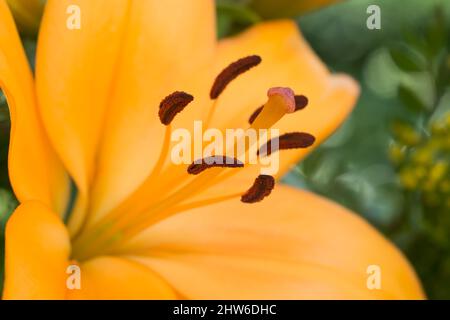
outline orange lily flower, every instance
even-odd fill
[[[270,98],[256,122],[261,126],[275,124],[283,133],[301,130],[314,134],[318,143],[331,134],[350,112],[358,95],[358,85],[346,75],[331,75],[304,40],[293,21],[277,21],[258,25],[236,37],[218,42],[215,35],[214,1],[156,0],[49,0],[42,21],[37,50],[36,75],[33,79],[10,13],[4,0],[0,0],[0,86],[6,95],[11,111],[10,178],[16,195],[21,203],[8,222],[6,230],[4,299],[112,299],[121,298],[144,299],[207,299],[396,298],[423,298],[421,287],[412,269],[399,251],[360,218],[341,207],[310,193],[278,185],[269,197],[256,204],[241,203],[238,198],[254,180],[258,168],[213,168],[195,176],[187,174],[185,165],[176,166],[168,160],[170,131],[175,128],[190,128],[195,119],[207,119],[213,129],[244,127],[251,113],[266,100],[267,88],[287,86],[307,96],[311,102],[306,109],[277,119],[266,107],[282,108],[287,99]],[[208,95],[217,74],[233,61],[256,53],[263,59],[261,65],[235,79],[213,104]],[[178,89],[188,91],[196,99],[165,128],[158,118],[159,104],[164,97]],[[310,149],[280,150],[280,176],[306,154]],[[374,264],[381,266],[382,289],[370,290],[366,287],[367,267]],[[81,29],[67,29],[67,7],[74,4],[81,9]],[[69,265],[80,266],[81,288],[67,288]]]

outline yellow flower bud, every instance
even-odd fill
[[[400,179],[401,183],[406,189],[413,190],[417,187],[418,183],[417,179],[415,175],[411,170],[405,169],[400,174]]]
[[[448,129],[449,127],[450,129],[450,114],[448,114],[445,118],[445,123]]]
[[[417,132],[414,127],[409,124],[402,122],[395,122],[392,126],[392,130],[394,134],[400,142],[401,142],[408,146],[413,146],[419,144],[421,141],[421,137],[420,133]]]
[[[447,171],[448,166],[447,163],[441,161],[437,163],[431,168],[429,178],[431,181],[435,182],[439,180],[444,176]]]
[[[428,164],[432,163],[434,155],[434,153],[432,149],[430,148],[421,148],[416,151],[412,157],[412,159],[415,163],[422,164]]]
[[[425,177],[427,173],[427,169],[426,168],[422,166],[419,166],[415,168],[415,174],[417,178],[421,179]]]
[[[398,144],[394,143],[389,146],[389,157],[390,159],[393,163],[398,165],[399,164],[405,159],[405,148]]]
[[[431,133],[434,135],[438,135],[445,134],[447,129],[447,125],[446,125],[445,121],[439,121],[437,122],[432,124],[431,127]]]

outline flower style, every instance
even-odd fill
[[[280,151],[280,177],[313,148],[304,148],[313,142],[293,143],[299,130],[314,135],[316,146],[334,131],[350,112],[358,95],[358,85],[346,75],[332,75],[304,41],[293,21],[277,21],[260,24],[233,38],[216,41],[214,1],[156,0],[49,0],[46,5],[38,41],[35,80],[28,65],[10,13],[4,0],[0,0],[0,86],[6,96],[11,112],[12,127],[9,160],[10,179],[20,204],[8,222],[6,232],[5,279],[4,298],[75,299],[160,299],[359,298],[423,298],[423,293],[414,272],[399,251],[360,218],[341,207],[310,193],[277,184],[269,196],[255,204],[242,203],[259,201],[273,189],[273,180],[262,178],[246,193],[258,174],[259,166],[237,166],[233,168],[200,168],[170,163],[170,133],[177,128],[191,128],[193,120],[202,120],[211,128],[246,128],[251,115],[251,126],[261,128],[276,127],[290,139]],[[217,75],[233,62],[245,57],[261,58],[247,73],[217,82]],[[370,290],[366,287],[367,267],[374,264],[381,266],[382,289]],[[81,290],[67,288],[67,266],[76,264],[81,268]],[[81,9],[81,29],[66,28],[67,7],[74,4]],[[295,97],[287,86],[296,92],[302,108],[308,99],[308,107],[295,113]]]

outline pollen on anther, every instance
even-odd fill
[[[298,111],[303,109],[308,105],[309,101],[307,97],[303,95],[295,95],[295,111]]]
[[[255,180],[251,188],[241,197],[241,201],[245,203],[254,203],[258,202],[262,200],[266,197],[270,195],[270,194],[274,188],[275,184],[275,180],[272,176],[268,175],[259,175]]]
[[[231,82],[240,75],[246,72],[252,68],[260,64],[262,60],[260,56],[256,55],[252,55],[240,59],[232,63],[225,68],[217,77],[211,89],[210,94],[210,99],[217,99],[227,86]]]
[[[194,100],[193,96],[187,93],[179,91],[176,91],[163,99],[160,104],[159,109],[159,116],[161,123],[165,125],[169,125],[173,120],[178,113],[184,110],[185,107]]]
[[[189,166],[187,170],[189,174],[197,175],[209,168],[217,167],[236,168],[240,168],[244,166],[242,162],[237,159],[225,156],[211,156],[195,161]]]
[[[269,141],[258,150],[257,154],[260,155],[260,154],[268,156],[272,153],[281,150],[294,149],[303,148],[307,148],[314,144],[315,140],[314,136],[308,133],[300,132],[294,132],[292,133],[287,133],[282,135],[278,137],[278,143],[273,143],[273,139]]]

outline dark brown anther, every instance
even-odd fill
[[[161,122],[166,126],[170,124],[173,120],[176,115],[180,112],[190,103],[194,100],[193,96],[189,94],[184,92],[177,91],[164,98],[160,104],[159,111],[159,117]]]
[[[273,139],[271,140],[263,146],[261,148],[257,153],[258,155],[262,154],[268,156],[273,152],[280,150],[304,148],[310,147],[315,141],[315,137],[310,134],[301,132],[295,132],[291,133],[287,133],[282,135],[278,137],[278,148],[272,146]]]
[[[263,110],[264,106],[260,106],[262,107],[257,108],[250,117],[248,121],[250,125],[254,122],[261,112]]]
[[[251,55],[240,59],[232,63],[221,72],[217,77],[211,89],[210,94],[210,99],[217,99],[231,81],[232,81],[240,75],[244,73],[254,67],[260,64],[262,60],[260,56],[255,55]]]
[[[239,168],[245,166],[242,162],[237,159],[229,157],[223,156],[212,156],[206,158],[195,161],[188,167],[188,173],[195,175],[199,174],[205,170],[211,168],[216,167]]]
[[[296,103],[295,111],[301,110],[305,108],[308,104],[309,101],[307,97],[303,95],[296,95],[295,98],[295,105]]]
[[[268,175],[260,175],[256,178],[252,187],[241,197],[241,201],[245,203],[254,203],[258,202],[262,200],[266,197],[269,196],[275,185],[275,180],[272,176]]]

